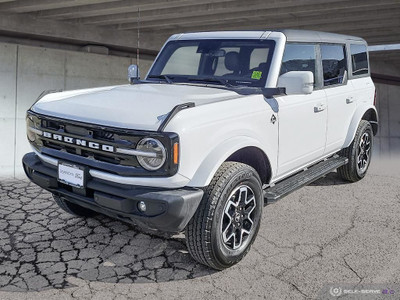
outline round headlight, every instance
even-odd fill
[[[166,159],[166,153],[165,148],[162,143],[158,140],[153,138],[145,138],[141,140],[137,145],[136,149],[143,152],[143,155],[138,154],[137,157],[138,161],[142,167],[148,170],[153,171],[158,169],[162,167]]]

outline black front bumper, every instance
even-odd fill
[[[55,166],[42,162],[34,152],[26,154],[23,158],[23,164],[25,172],[29,179],[41,187],[71,202],[129,223],[135,224],[148,229],[157,230],[168,232],[178,232],[183,230],[194,214],[203,196],[203,190],[199,189],[191,188],[169,189],[127,185],[110,182],[88,176],[85,188],[78,188],[67,185],[58,181],[58,170]],[[138,202],[144,201],[147,208],[145,212],[141,212],[138,208]]]

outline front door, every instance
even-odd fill
[[[327,107],[325,92],[322,90],[317,90],[308,95],[290,95],[278,98],[279,108],[278,118],[279,122],[279,132],[278,177],[295,170],[314,161],[323,155],[325,147],[326,137]]]
[[[318,46],[314,44],[300,43],[287,43],[285,49],[282,61],[281,75],[287,72],[294,71],[311,71],[314,76],[314,90],[311,94],[305,95],[288,95],[277,99],[279,106],[278,118],[279,124],[279,139],[278,168],[277,177],[284,175],[314,161],[323,155],[326,139],[327,105],[325,92],[322,88],[321,76],[317,76],[317,60]]]

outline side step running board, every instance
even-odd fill
[[[272,187],[268,188],[264,190],[264,198],[267,202],[269,204],[278,200],[282,198],[292,192],[304,186],[309,184],[336,169],[348,163],[348,159],[344,157],[340,157],[336,155],[309,168],[278,183]]]

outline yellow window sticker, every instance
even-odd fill
[[[253,71],[251,78],[253,79],[257,79],[257,80],[261,79],[262,73],[261,71]]]

